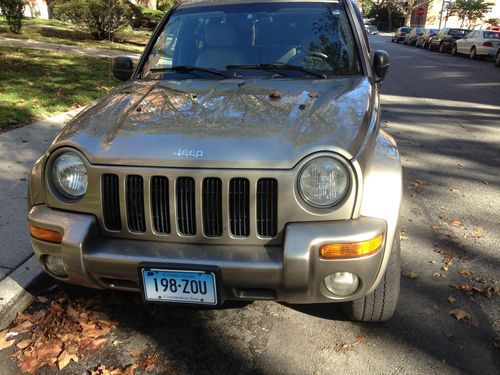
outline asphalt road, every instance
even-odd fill
[[[136,348],[159,353],[156,373],[259,374],[451,374],[460,373],[499,374],[500,352],[494,345],[494,339],[500,332],[500,299],[498,293],[500,274],[500,206],[500,70],[490,61],[476,61],[394,44],[386,37],[372,37],[372,49],[386,49],[391,54],[391,70],[382,87],[384,128],[396,138],[403,156],[405,183],[404,204],[401,216],[403,275],[399,308],[391,321],[383,324],[362,324],[349,322],[337,306],[292,306],[271,302],[257,302],[246,304],[228,304],[223,310],[198,310],[165,306],[141,305],[129,294],[104,294],[106,300],[111,301],[106,313],[118,321],[118,326],[111,334],[110,343],[99,354],[68,366],[62,373],[84,373],[98,365],[123,366],[134,361],[129,352]],[[8,350],[0,353],[0,372],[14,373],[16,365],[8,356]],[[457,320],[448,312],[459,309],[470,315],[469,319]],[[41,373],[60,373],[56,368]]]

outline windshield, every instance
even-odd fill
[[[143,78],[151,73],[161,71],[163,76],[170,74],[179,74],[179,69],[173,73],[173,68],[183,66],[218,70],[229,75],[269,75],[269,72],[243,69],[239,71],[235,67],[245,65],[276,64],[286,64],[320,72],[328,76],[339,75],[357,75],[362,73],[353,35],[343,6],[338,3],[318,3],[276,2],[272,3],[232,4],[208,6],[199,6],[177,10],[171,17],[155,43],[142,72]],[[209,77],[198,69],[195,74]],[[293,74],[305,75],[300,70],[294,70]],[[227,66],[232,66],[232,70],[228,70]],[[293,73],[289,70],[286,75]]]
[[[400,31],[403,32],[410,32],[411,29],[409,28],[401,28]]]

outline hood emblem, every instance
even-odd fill
[[[199,158],[203,158],[204,153],[202,150],[198,150],[188,149],[179,148],[177,152],[173,152],[173,155],[176,156],[180,157]]]

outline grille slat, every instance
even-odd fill
[[[221,214],[222,206],[222,181],[218,178],[207,178],[203,180],[203,216],[204,232],[206,236],[213,237],[218,237],[222,235],[222,218]]]
[[[155,231],[159,233],[166,234],[170,234],[169,207],[169,197],[168,180],[166,177],[156,176],[151,179],[151,204],[153,224]]]
[[[111,174],[104,174],[102,177],[102,203],[104,223],[105,227],[110,230],[121,230],[120,202],[119,191],[119,180],[117,175]]]
[[[178,228],[180,233],[186,235],[195,235],[196,233],[195,201],[195,183],[193,178],[189,177],[178,177],[176,184],[177,208],[177,214]]]
[[[277,233],[277,211],[278,189],[278,184],[276,179],[260,179],[257,184],[257,228],[259,236],[268,237],[274,237]]]
[[[249,183],[248,179],[242,178],[235,178],[230,181],[229,201],[230,205],[229,211],[230,213],[230,221],[231,233],[236,236],[244,237],[248,237],[250,233],[249,232]]]
[[[143,187],[143,177],[136,175],[129,175],[126,179],[126,196],[127,216],[128,226],[131,231],[138,232],[145,232],[144,194]]]

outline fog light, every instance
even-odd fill
[[[49,255],[45,257],[44,262],[46,267],[48,271],[56,276],[62,277],[66,277],[68,276],[66,271],[62,257],[59,256]]]
[[[348,272],[338,272],[327,276],[324,279],[324,286],[332,293],[338,296],[344,297],[352,294],[358,289],[359,283],[359,278],[355,274]]]

